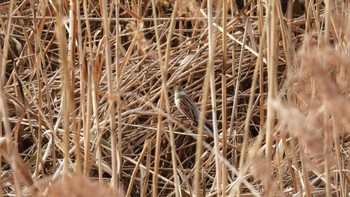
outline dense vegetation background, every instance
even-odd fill
[[[19,1],[12,0],[0,2],[0,53],[1,61],[0,80],[0,128],[3,136],[0,140],[2,196],[74,196],[292,196],[348,196],[349,168],[349,82],[349,2],[324,0],[248,1],[142,0],[60,1]],[[215,139],[201,136],[202,126],[195,125],[179,112],[174,103],[174,86],[182,83],[186,92],[214,125]]]

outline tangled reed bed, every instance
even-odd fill
[[[230,1],[226,4],[194,1],[109,1],[91,1],[54,3],[50,1],[9,1],[0,4],[1,19],[1,89],[0,96],[3,137],[0,142],[0,153],[6,162],[2,164],[2,195],[15,195],[56,196],[61,192],[86,196],[107,195],[126,196],[237,196],[303,195],[310,196],[314,194],[347,196],[348,150],[348,65],[347,2],[329,1],[305,4],[296,0],[288,10],[286,1],[269,5],[262,1]],[[177,110],[174,101],[174,86],[183,84],[186,92],[201,109],[206,109],[205,117],[218,127],[218,139],[198,138],[198,128]],[[83,185],[104,188],[94,195],[94,188],[81,194]],[[200,145],[206,142],[211,146],[200,151]],[[112,192],[108,191],[107,182],[111,183]],[[86,178],[99,180],[99,185]]]

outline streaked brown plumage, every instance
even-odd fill
[[[177,86],[175,90],[175,103],[180,112],[183,114],[194,123],[197,125],[198,125],[199,118],[200,114],[200,111],[193,101],[184,91],[181,86]],[[204,124],[204,128],[208,133],[211,137],[212,136],[213,130],[213,128],[211,124],[206,120],[205,120]]]

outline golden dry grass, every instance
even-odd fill
[[[11,0],[0,3],[0,54],[1,60],[0,81],[0,129],[3,135],[0,140],[2,196],[70,196],[299,196],[348,196],[348,184],[349,110],[349,47],[348,14],[349,6],[347,1],[294,1],[293,7],[287,5],[289,1],[258,1],[159,1],[17,1]],[[174,101],[174,88],[177,83],[183,84],[186,91],[203,112],[198,128],[185,118],[176,108]],[[205,117],[213,122],[215,138],[202,137],[203,129],[201,123]]]

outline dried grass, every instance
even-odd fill
[[[295,0],[292,7],[286,8],[286,1],[280,6],[279,1],[247,1],[246,5],[238,1],[216,1],[212,4],[205,1],[64,1],[56,3],[49,1],[15,1],[11,0],[0,4],[0,28],[1,57],[0,84],[0,128],[4,136],[0,141],[0,153],[4,160],[2,164],[2,196],[22,195],[47,196],[67,195],[86,196],[246,196],[306,195],[348,196],[348,179],[349,113],[349,56],[348,1],[310,1],[305,5]],[[186,91],[202,110],[205,117],[214,123],[215,139],[201,136],[202,124],[198,128],[177,111],[172,90],[177,83],[183,84]]]

